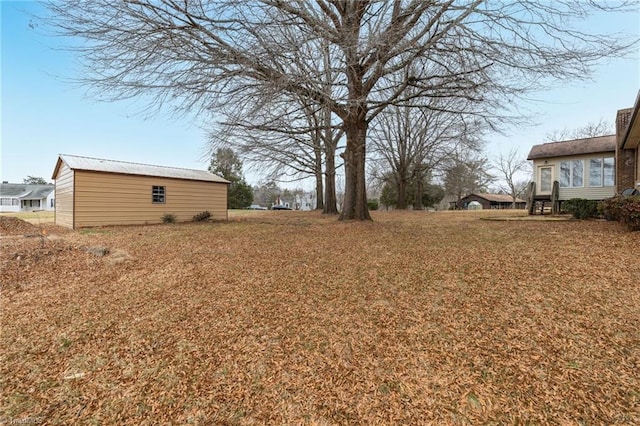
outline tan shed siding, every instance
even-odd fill
[[[55,178],[55,224],[71,228],[73,227],[73,204],[74,198],[73,194],[74,184],[74,172],[63,162]]]
[[[178,221],[190,221],[195,214],[204,211],[209,211],[214,219],[227,219],[227,184],[189,180],[83,171],[76,171],[76,227],[128,224],[150,224],[162,222],[162,216],[166,213],[174,214]],[[152,203],[152,186],[165,186],[166,203]]]
[[[616,192],[616,186],[589,187],[589,160],[592,158],[614,158],[614,152],[607,153],[592,154],[567,157],[560,157],[545,159],[538,159],[534,160],[534,171],[539,166],[555,165],[554,170],[553,180],[559,180],[560,164],[562,161],[577,160],[584,160],[584,186],[576,188],[559,188],[559,200],[567,200],[573,198],[580,198],[596,200],[602,200],[613,196]],[[535,175],[536,183],[538,189],[540,184],[537,180],[539,176]]]

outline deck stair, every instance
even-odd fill
[[[536,183],[532,181],[529,183],[527,204],[527,208],[529,215],[550,213],[551,214],[557,214],[560,212],[559,189],[559,181],[553,181],[551,194],[536,194]]]

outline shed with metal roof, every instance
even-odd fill
[[[55,181],[55,224],[73,228],[112,225],[132,225],[161,223],[165,214],[173,214],[177,221],[190,221],[195,214],[209,210],[213,219],[227,219],[227,190],[229,182],[222,178],[206,171],[144,164],[61,154],[58,158],[52,177]]]

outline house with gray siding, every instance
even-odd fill
[[[0,186],[0,212],[13,212],[36,211],[42,210],[53,211],[55,202],[54,185],[50,184],[39,185],[33,184],[18,184],[3,182]]]

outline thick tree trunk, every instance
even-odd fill
[[[365,167],[366,157],[366,140],[368,124],[367,119],[367,95],[363,84],[365,71],[362,66],[359,53],[360,31],[365,9],[365,2],[355,2],[345,2],[343,17],[345,21],[344,41],[341,42],[345,57],[348,93],[347,112],[343,117],[343,124],[346,136],[346,147],[344,152],[345,180],[345,190],[343,206],[340,216],[340,220],[371,220],[367,204]]]
[[[317,170],[315,174],[316,184],[316,203],[315,210],[324,210],[324,198],[323,179],[323,175],[321,170]]]
[[[423,210],[422,198],[423,192],[423,182],[422,169],[417,169],[415,175],[416,183],[415,187],[416,187],[414,202],[413,209],[416,210]]]
[[[316,191],[316,210],[324,210],[324,191],[323,184],[322,161],[322,156],[321,139],[319,134],[316,130],[315,135],[314,147],[315,161],[315,169]]]
[[[340,220],[371,220],[367,204],[365,167],[367,122],[364,109],[359,109],[357,114],[353,114],[350,120],[345,120],[345,131],[347,139],[346,148],[344,153],[345,169],[345,196],[343,208],[340,216]]]
[[[397,209],[407,209],[406,193],[407,185],[407,180],[403,176],[399,176],[397,182],[397,206],[396,204]]]
[[[323,110],[324,143],[325,155],[325,202],[323,210],[323,214],[338,214],[337,204],[336,189],[335,153],[336,149],[333,131],[331,124],[331,112],[329,108],[325,106]]]
[[[335,155],[335,152],[333,148],[329,147],[325,153],[325,160],[326,164],[325,169],[325,200],[323,212],[325,214],[338,214],[337,204],[336,189]]]

